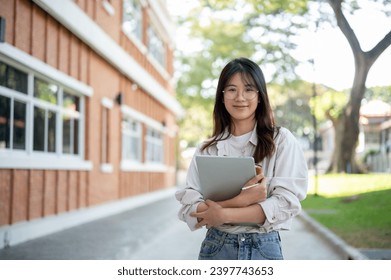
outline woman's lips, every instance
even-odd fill
[[[235,105],[232,107],[240,109],[245,108],[249,107],[246,105],[236,105],[235,107]]]

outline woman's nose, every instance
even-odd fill
[[[236,98],[234,99],[239,100],[246,100],[244,97],[244,90],[240,91],[239,89],[237,92]]]

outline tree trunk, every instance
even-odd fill
[[[350,116],[345,111],[344,113],[337,122],[333,122],[336,124],[335,129],[335,146],[332,158],[327,172],[338,173],[344,172],[345,173],[363,173],[366,171],[357,160],[355,156],[355,150],[357,146],[359,133],[359,129],[358,124],[353,122]]]
[[[361,56],[360,59],[356,60],[356,68],[354,81],[350,96],[350,99],[338,121],[334,122],[335,128],[335,148],[328,172],[363,173],[366,171],[358,162],[355,155],[355,151],[358,143],[359,133],[359,124],[361,101],[362,100],[366,89],[365,84],[370,66],[371,64],[366,61],[365,56]]]
[[[346,38],[353,52],[355,63],[355,75],[349,101],[338,121],[334,121],[335,135],[335,147],[328,171],[329,172],[361,173],[365,172],[364,168],[360,165],[356,159],[356,155],[355,150],[357,146],[359,133],[359,122],[361,101],[363,98],[366,88],[365,84],[369,70],[375,61],[386,48],[391,45],[391,31],[387,33],[383,39],[371,50],[366,53],[362,50],[358,39],[342,11],[342,4],[343,0],[328,0],[335,14],[338,26]]]

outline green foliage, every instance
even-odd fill
[[[284,85],[278,84],[270,84],[268,88],[269,97],[272,105],[277,126],[285,126],[298,136],[302,136],[308,134],[312,130],[311,115],[311,109],[309,105],[309,101],[311,97],[312,91],[311,89],[312,85],[304,81],[298,80]]]
[[[221,1],[211,0],[202,0],[199,6],[191,10],[187,18],[177,19],[180,23],[189,27],[190,31],[189,35],[196,44],[200,44],[199,51],[194,53],[178,53],[179,63],[177,67],[179,73],[177,85],[177,97],[187,112],[186,116],[180,123],[181,130],[180,138],[192,145],[211,133],[211,119],[216,86],[219,74],[226,63],[233,58],[242,56],[251,58],[260,64],[263,69],[270,67],[267,74],[280,81],[295,79],[294,69],[297,63],[290,54],[288,50],[295,47],[289,37],[295,33],[293,29],[303,25],[303,22],[291,19],[297,15],[305,13],[306,9],[306,1],[299,0],[291,1],[277,1],[225,0]],[[287,118],[281,117],[281,123],[286,124]],[[286,110],[283,104],[280,105],[281,112]],[[191,133],[196,130],[203,133]],[[300,123],[296,119],[294,123]],[[280,93],[287,91],[283,89]]]
[[[318,121],[320,122],[324,121],[328,119],[335,120],[341,115],[349,97],[347,93],[333,90],[329,88],[317,86],[316,93],[317,91],[316,97],[312,97],[310,101],[310,105]]]
[[[375,87],[369,88],[366,90],[365,97],[368,100],[372,100],[376,99],[381,100],[387,103],[391,103],[391,86],[379,86]]]
[[[206,135],[211,133],[211,121],[215,91],[219,74],[224,65],[233,58],[242,56],[251,58],[261,66],[269,83],[269,92],[278,125],[287,127],[299,135],[307,134],[312,128],[311,114],[315,114],[319,123],[327,119],[335,120],[340,116],[349,97],[348,93],[335,91],[325,87],[316,85],[317,97],[311,97],[313,92],[312,85],[298,80],[295,71],[298,62],[291,55],[291,50],[295,48],[292,38],[305,28],[313,28],[321,18],[323,23],[331,24],[334,17],[328,3],[303,0],[278,0],[274,1],[240,0],[200,0],[198,5],[185,17],[177,19],[178,24],[189,28],[189,40],[195,44],[197,51],[193,52],[184,51],[176,53],[177,59],[177,98],[188,113],[180,123],[181,131],[179,137],[189,143],[197,143]],[[391,101],[391,87],[379,89],[375,88],[367,91],[367,99],[379,98],[387,102]],[[360,8],[359,1],[344,1],[344,11],[349,11],[353,13]],[[206,133],[191,133],[196,127]]]

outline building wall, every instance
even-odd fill
[[[175,184],[175,141],[177,113],[140,86],[120,69],[101,55],[95,49],[61,23],[34,1],[22,0],[0,0],[0,16],[6,19],[6,30],[5,43],[41,61],[47,65],[91,88],[94,93],[90,96],[84,96],[84,160],[91,163],[91,167],[79,168],[34,168],[6,167],[7,156],[0,155],[0,160],[4,162],[0,168],[0,226],[14,224],[18,222],[27,221],[124,198],[169,187]],[[167,41],[166,46],[168,51],[166,59],[167,63],[166,72],[157,69],[145,51],[134,44],[124,33],[121,28],[122,20],[122,1],[107,1],[116,12],[111,16],[101,1],[77,0],[75,3],[155,80],[168,92],[173,95],[171,80],[173,73],[173,51],[171,42]],[[139,169],[121,169],[121,143],[122,139],[121,124],[124,106],[134,110],[147,122],[141,122],[143,134],[143,149],[145,150],[145,136],[149,122],[163,130],[164,156],[163,168],[155,170],[148,167]],[[102,166],[102,110],[107,110],[107,118],[108,126],[107,159],[108,171]],[[148,16],[159,11],[153,11],[149,1],[143,1],[144,21],[149,22]],[[118,104],[115,97],[122,95],[122,103]],[[141,164],[145,164],[144,151]],[[145,24],[143,34],[147,33]]]

